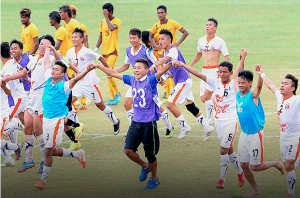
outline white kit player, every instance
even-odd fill
[[[104,112],[113,124],[114,128],[114,134],[117,135],[120,130],[120,120],[116,118],[113,112],[110,107],[106,106],[103,101],[102,95],[98,86],[99,78],[94,70],[90,72],[74,86],[72,93],[72,104],[78,99],[85,96],[92,100],[100,110]],[[93,63],[93,60],[100,60],[105,67],[109,67],[105,59],[97,53],[90,49],[83,46],[84,35],[84,31],[80,29],[76,28],[73,33],[72,38],[73,45],[74,47],[70,49],[67,53],[66,58],[70,65],[74,66],[81,72],[86,71],[88,65]]]
[[[243,186],[245,182],[243,171],[239,164],[237,160],[237,154],[233,150],[233,146],[234,140],[237,130],[237,122],[236,99],[235,80],[230,79],[230,77],[233,73],[232,69],[233,65],[229,62],[225,61],[220,63],[219,68],[219,78],[213,78],[201,73],[197,70],[181,62],[177,62],[175,66],[180,66],[185,68],[191,73],[200,78],[208,84],[213,92],[212,98],[214,103],[214,120],[216,128],[218,134],[218,138],[221,143],[220,154],[221,159],[220,164],[220,178],[216,186],[219,189],[223,189],[225,185],[225,180],[227,172],[228,166],[229,161],[238,173],[239,186]]]
[[[198,42],[197,53],[194,58],[190,65],[192,67],[200,60],[203,55],[203,62],[202,73],[207,76],[214,78],[217,78],[218,73],[217,73],[220,61],[221,52],[225,58],[225,61],[229,61],[229,55],[227,47],[225,41],[221,38],[215,34],[217,29],[218,24],[217,20],[213,18],[209,18],[205,26],[207,35],[199,39]],[[206,109],[206,114],[208,123],[212,123],[212,116],[213,104],[211,98],[212,92],[211,88],[205,81],[201,80],[200,89],[200,97],[203,103],[205,103]],[[207,134],[208,138],[210,134]]]
[[[288,73],[283,80],[280,86],[280,90],[277,89],[275,85],[265,74],[261,65],[256,65],[255,70],[261,77],[265,83],[268,88],[270,89],[277,99],[277,109],[278,119],[280,127],[280,149],[282,160],[284,164],[286,172],[288,193],[286,197],[289,198],[296,196],[294,194],[295,189],[296,177],[295,169],[299,168],[300,158],[299,159],[300,150],[300,95],[296,95],[296,92],[298,84],[298,79],[294,76]]]

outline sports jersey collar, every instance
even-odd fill
[[[206,35],[207,44],[207,46],[209,42],[214,39],[216,35],[214,35],[213,38],[209,39],[207,37]]]
[[[146,75],[140,79],[135,79],[138,81],[144,81],[147,77],[147,75]]]
[[[224,88],[227,87],[225,86],[231,82],[231,78],[227,83],[223,83],[221,80],[222,85],[224,85]]]
[[[83,45],[82,44],[78,51],[77,52],[74,46],[74,49],[76,55],[76,59],[77,57],[77,53],[81,50]]]
[[[140,48],[139,46],[138,50],[134,49],[134,47],[131,47],[131,54],[134,56],[138,54],[142,47],[142,44],[140,44]]]
[[[286,98],[282,100],[282,105],[286,99],[287,100],[293,96],[295,95],[293,94],[291,95]]]
[[[169,51],[172,47],[173,45],[171,43],[168,50],[167,53],[165,49],[164,51],[164,55],[167,55]]]
[[[11,57],[7,59],[3,64],[3,67],[6,63],[6,62],[14,58]]]

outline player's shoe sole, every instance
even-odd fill
[[[36,188],[41,190],[45,188],[46,184],[45,182],[40,179],[38,181],[34,186]]]

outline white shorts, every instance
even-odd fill
[[[263,141],[264,135],[263,130],[261,130],[254,134],[247,134],[241,131],[241,133],[238,145],[238,157],[240,162],[249,163],[251,164],[249,165],[259,165],[263,163],[264,149],[263,145]]]
[[[170,102],[174,104],[186,104],[187,100],[194,101],[194,98],[191,90],[193,82],[192,83],[192,79],[188,78],[185,82],[181,83],[177,83],[177,84],[172,91],[168,99],[168,102]]]
[[[68,115],[69,119],[70,119],[75,122],[78,123],[79,123],[79,120],[76,112],[73,106],[72,105],[72,110],[68,112]]]
[[[132,98],[132,88],[130,85],[125,95],[125,97]]]
[[[5,126],[8,122],[9,121],[9,117],[3,117],[5,118],[1,118],[0,123],[0,131],[1,129],[0,134],[0,140],[2,138],[5,127]]]
[[[296,161],[299,156],[300,152],[300,138],[290,138],[286,139],[280,138],[280,150],[283,163],[286,160],[294,160]]]
[[[214,68],[212,69],[202,69],[202,72],[201,73],[212,78],[217,78],[218,76],[218,72],[219,68]],[[205,92],[206,88],[207,89],[211,92],[213,91],[212,89],[205,81],[201,80],[200,85],[200,96],[203,96]]]
[[[97,84],[96,84],[92,86],[85,85],[81,85],[80,80],[74,87],[72,91],[72,96],[74,96],[78,98],[76,99],[83,98],[81,97],[85,96],[93,101],[95,102],[93,103],[100,103],[103,99],[102,95],[101,94],[100,90]]]
[[[46,148],[53,148],[60,145],[62,141],[63,137],[62,136],[64,129],[64,119],[62,118],[56,118],[50,119],[44,118],[43,121],[43,136],[45,147]]]
[[[43,117],[43,113],[42,98],[29,98],[26,103],[25,111],[26,109],[33,117],[34,115],[35,114],[36,114],[40,116],[41,118]]]
[[[17,117],[19,114],[20,113],[25,111],[25,109],[27,101],[28,98],[16,98],[18,99],[14,99],[14,102],[15,106],[11,106],[10,109],[10,116],[13,117]]]
[[[233,146],[234,140],[237,130],[237,119],[231,119],[229,120],[214,120],[216,129],[218,136],[218,138],[221,143],[220,145],[225,148],[229,148]]]

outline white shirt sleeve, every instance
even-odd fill
[[[178,59],[178,52],[176,48],[172,48],[168,50],[170,51],[165,55],[171,57],[172,61],[177,61]]]
[[[130,60],[127,55],[126,53],[125,58],[125,64],[131,64],[130,61]]]
[[[94,60],[98,60],[100,57],[101,56],[97,53],[90,49],[88,49],[88,56],[89,56]]]
[[[281,102],[283,98],[283,96],[278,89],[275,91],[275,97],[276,97],[278,102]]]
[[[149,54],[148,51],[146,53],[149,60],[153,63],[157,62],[157,58],[154,56],[153,52]]]
[[[64,84],[64,91],[66,95],[68,95],[72,89],[69,87],[69,81],[66,81]]]
[[[224,56],[229,55],[228,49],[224,40],[222,38],[221,47],[221,51]]]
[[[215,88],[215,79],[210,77],[206,76],[206,82],[212,89],[213,91]]]
[[[197,51],[200,53],[202,53],[201,46],[201,39],[199,39],[198,42]]]

